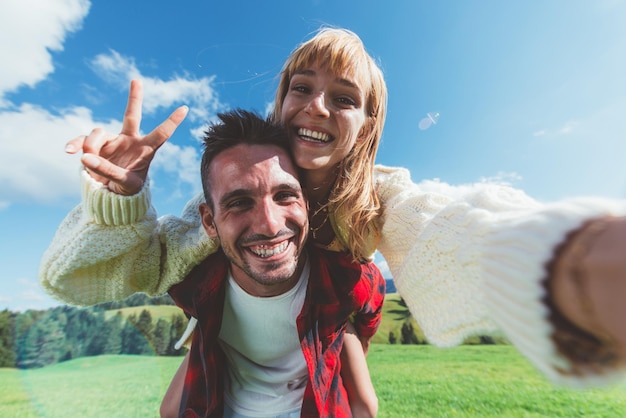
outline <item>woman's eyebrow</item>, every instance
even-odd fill
[[[335,81],[345,86],[352,88],[359,89],[359,87],[357,84],[350,80],[345,78],[337,77]],[[300,69],[302,70],[298,70],[294,71],[294,75],[301,75],[310,77],[315,76],[316,72],[314,70],[308,69]]]

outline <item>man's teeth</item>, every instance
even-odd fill
[[[268,247],[264,245],[258,246],[259,247],[250,248],[251,251],[258,256],[265,258],[281,253],[286,249],[288,245],[288,241],[284,241],[284,242],[274,247]]]
[[[298,135],[302,137],[306,137],[312,139],[323,142],[327,142],[331,139],[329,135],[325,133],[311,130],[310,129],[300,128],[298,131]]]

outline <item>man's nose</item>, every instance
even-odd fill
[[[283,212],[280,207],[273,202],[265,202],[257,207],[254,229],[258,232],[269,237],[276,236],[286,225],[285,217],[283,216]]]
[[[326,117],[329,115],[329,111],[326,105],[326,101],[324,92],[319,92],[319,93],[312,95],[306,106],[305,110],[310,116],[315,117]]]

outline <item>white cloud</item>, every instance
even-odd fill
[[[264,116],[266,117],[270,116],[274,109],[274,101],[273,101],[266,103],[264,111]]]
[[[570,120],[566,122],[561,126],[554,129],[541,129],[532,133],[533,137],[552,137],[568,135],[572,134],[576,132],[576,128],[580,125],[579,121]]]
[[[194,128],[190,131],[193,138],[195,138],[199,143],[203,143],[204,134],[207,129],[208,129],[209,125],[210,124],[206,123],[204,124],[199,126],[195,128]]]
[[[91,62],[91,67],[100,77],[113,84],[117,85],[121,88],[126,88],[130,79],[140,78],[140,74],[133,59],[123,56],[115,50],[110,50],[108,54],[98,54]]]
[[[111,119],[104,122],[95,120],[90,110],[83,107],[69,108],[56,115],[34,104],[24,104],[17,108],[0,112],[0,210],[7,208],[14,201],[36,201],[42,203],[50,202],[66,197],[78,197],[80,191],[78,172],[80,168],[79,155],[69,155],[64,152],[66,142],[79,134],[87,134],[95,127],[100,127],[110,132],[119,132],[121,128],[121,121]],[[157,152],[150,169],[176,177],[172,180],[179,185],[186,185],[193,193],[201,190],[199,170],[200,162],[199,150],[190,146],[180,146],[167,142]]]
[[[122,89],[127,89],[131,79],[142,79],[144,87],[143,111],[149,114],[162,109],[171,109],[178,104],[187,104],[190,108],[189,117],[193,120],[199,120],[206,121],[221,108],[218,96],[213,86],[214,76],[197,79],[186,74],[182,76],[174,76],[168,81],[143,75],[137,67],[133,58],[123,56],[116,51],[111,50],[106,54],[100,54],[92,60],[91,67],[100,77]]]
[[[520,182],[523,178],[521,175],[515,172],[505,172],[499,171],[496,175],[487,177],[482,177],[479,181],[483,183],[496,184],[506,186],[512,186]]]
[[[194,194],[201,191],[200,172],[200,162],[201,158],[199,152],[196,148],[189,146],[182,147],[172,143],[166,142],[157,152],[151,164],[151,171],[160,171],[177,176],[177,182],[179,185],[183,184],[189,186]]]
[[[38,82],[46,78],[54,69],[50,51],[62,51],[63,43],[68,34],[80,29],[83,21],[89,10],[91,3],[87,0],[18,0],[12,1],[8,0],[0,2],[0,49],[4,57],[0,66],[0,102],[5,93],[12,91],[23,85],[32,87]]]
[[[28,199],[43,202],[51,201],[66,196],[75,196],[79,195],[78,174],[80,164],[78,156],[70,156],[64,152],[65,143],[78,134],[87,134],[96,126],[100,126],[110,131],[119,132],[122,122],[116,121],[101,123],[94,121],[90,110],[82,107],[70,108],[56,115],[38,106],[30,104],[24,104],[17,108],[0,112],[0,201],[6,205],[11,201]]]
[[[16,58],[4,61],[0,68],[0,211],[17,201],[48,202],[68,196],[79,196],[79,156],[65,154],[64,147],[66,142],[79,134],[88,134],[96,125],[110,132],[119,132],[122,122],[115,120],[97,121],[88,108],[69,106],[65,109],[54,111],[32,103],[11,103],[2,96],[24,85],[33,87],[52,73],[54,69],[51,51],[61,51],[68,34],[79,30],[90,7],[89,0],[22,0],[0,2],[0,47],[5,55]],[[101,77],[127,91],[131,78],[142,78],[144,86],[144,111],[148,114],[163,110],[169,111],[179,104],[189,104],[191,120],[202,119],[203,123],[210,119],[221,106],[212,84],[214,77],[194,78],[187,75],[173,77],[166,81],[142,75],[132,58],[127,58],[114,51],[95,57],[91,66]],[[190,184],[194,190],[199,190],[199,153],[191,147],[181,147],[168,143],[156,154],[154,169],[176,174],[179,184]]]
[[[22,312],[29,309],[40,310],[44,310],[61,304],[53,299],[44,292],[37,281],[26,278],[19,278],[13,283],[9,283],[7,291],[12,295],[0,297],[0,303],[4,305],[3,309],[8,309],[14,312]]]

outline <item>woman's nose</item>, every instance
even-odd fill
[[[325,96],[323,91],[312,96],[308,102],[305,110],[310,116],[315,117],[326,117],[329,115],[329,111],[325,103]]]

